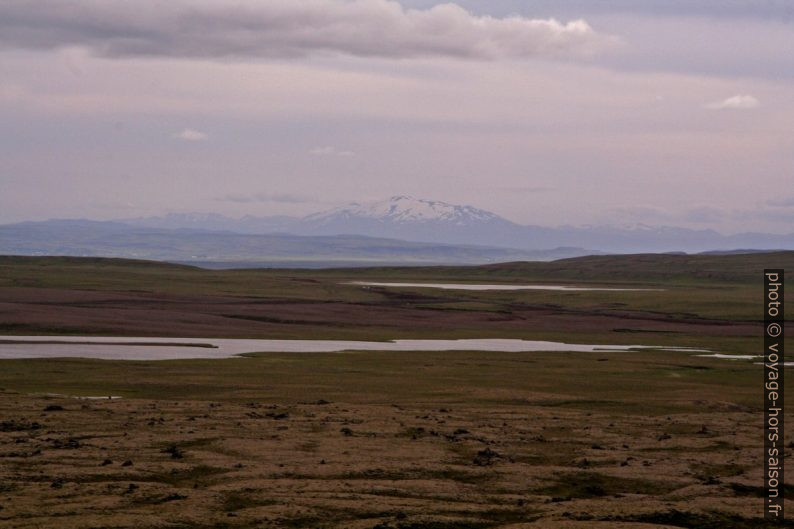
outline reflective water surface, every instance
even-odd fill
[[[276,352],[299,353],[357,351],[495,351],[518,352],[547,351],[596,352],[611,352],[647,349],[659,349],[679,351],[705,352],[705,350],[684,348],[624,345],[597,345],[511,339],[413,340],[398,340],[381,342],[330,340],[293,340],[124,337],[35,336],[2,336],[0,340],[0,359],[74,357],[120,360],[157,360],[205,358],[212,359],[228,358],[245,353],[262,352]]]
[[[531,285],[509,284],[469,284],[447,283],[420,283],[398,282],[379,282],[353,281],[345,284],[365,286],[404,287],[411,287],[432,288],[452,290],[471,290],[476,291],[499,290],[540,290],[563,291],[663,291],[664,289],[619,288],[593,287],[568,286],[560,285]]]

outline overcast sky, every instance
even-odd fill
[[[429,0],[145,0],[111,1],[3,0],[0,4],[0,222],[69,217],[104,219],[157,215],[169,212],[213,212],[231,215],[305,214],[353,201],[376,200],[399,194],[482,207],[520,223],[547,225],[671,225],[734,231],[794,232],[794,0],[466,0],[444,4]]]

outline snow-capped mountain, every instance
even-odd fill
[[[509,247],[513,232],[521,227],[493,213],[470,206],[449,204],[445,202],[421,199],[405,196],[395,196],[386,200],[369,203],[355,203],[304,217],[296,228],[303,234],[329,235],[334,234],[354,234],[395,238],[407,240],[438,243],[443,241],[454,244],[483,244]]]
[[[327,224],[349,219],[371,219],[386,223],[409,223],[444,222],[462,226],[501,219],[496,214],[470,206],[453,205],[445,202],[420,199],[407,196],[394,196],[389,199],[370,203],[354,203],[341,207],[307,216],[303,220],[310,223],[321,224]]]

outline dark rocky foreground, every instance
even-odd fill
[[[139,400],[87,400],[31,396],[4,391],[0,398],[0,522],[4,527],[121,528],[281,528],[443,529],[462,528],[606,527],[761,528],[758,414],[737,406],[712,404],[715,413],[647,416],[571,409],[512,400],[495,392],[492,397],[505,399],[501,405],[440,407],[430,403],[362,405],[322,400],[284,405],[260,402],[235,402]]]

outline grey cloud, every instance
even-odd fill
[[[695,223],[715,223],[723,221],[728,214],[725,210],[710,206],[698,206],[686,210],[682,216],[687,221]]]
[[[775,199],[767,201],[766,204],[773,207],[778,208],[794,208],[794,197],[789,197],[787,198]]]
[[[649,206],[640,206],[617,208],[613,210],[619,218],[631,221],[635,221],[680,224],[689,225],[717,225],[726,221],[741,222],[759,221],[778,222],[784,223],[794,221],[794,210],[789,209],[789,204],[794,206],[794,198],[787,201],[780,201],[780,207],[772,201],[766,202],[766,206],[761,205],[751,208],[727,208],[704,205],[690,207],[678,210]]]
[[[500,189],[511,192],[520,193],[545,193],[549,192],[556,191],[556,188],[545,186],[508,186],[502,187]]]
[[[759,220],[789,224],[794,221],[794,211],[783,209],[768,209],[763,208],[755,210],[740,210],[734,212],[732,218],[739,221],[746,221]]]
[[[620,207],[611,208],[608,213],[609,215],[626,222],[667,222],[675,220],[676,216],[672,211],[659,207],[647,205],[632,205]]]
[[[490,12],[505,13],[524,12],[531,9],[533,13],[545,16],[564,16],[568,15],[624,13],[654,16],[695,16],[725,18],[769,19],[789,21],[794,20],[794,5],[788,0],[597,0],[521,0],[457,0],[462,6],[476,10],[480,6]],[[425,7],[439,3],[439,0],[403,0],[406,4],[418,7]]]
[[[217,200],[222,202],[245,203],[283,203],[292,204],[313,203],[317,201],[313,198],[297,195],[281,193],[254,193],[252,194],[229,194],[219,198]]]
[[[105,57],[158,56],[193,58],[283,58],[322,54],[341,54],[365,57],[407,58],[437,56],[477,59],[589,56],[616,42],[615,38],[597,33],[583,20],[561,23],[553,19],[534,19],[514,15],[502,18],[474,15],[455,4],[445,4],[422,10],[403,8],[398,2],[387,0],[271,0],[264,2],[247,0],[231,3],[222,0],[174,1],[143,0],[116,2],[97,0],[70,2],[59,0],[4,0],[0,5],[0,47],[50,49],[69,46],[83,46]]]
[[[724,208],[706,207],[694,208],[687,211],[685,216],[686,220],[697,223],[709,223],[716,224],[728,220],[739,222],[744,222],[761,221],[779,223],[791,223],[794,219],[794,209],[783,207],[781,208],[759,205],[753,208],[733,208],[735,209]]]

